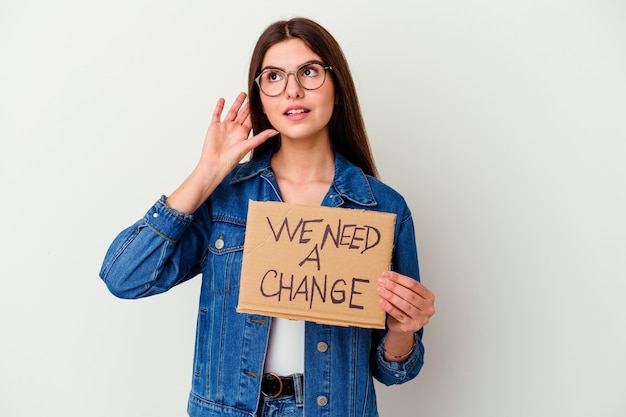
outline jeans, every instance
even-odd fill
[[[304,413],[303,400],[303,388],[301,383],[302,379],[294,378],[295,391],[295,395],[281,396],[277,398],[271,398],[261,395],[257,417],[303,417]]]

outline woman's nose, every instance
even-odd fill
[[[303,89],[300,85],[294,73],[287,74],[285,93],[290,98],[302,97],[303,93]]]

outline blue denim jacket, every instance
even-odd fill
[[[188,410],[190,416],[254,416],[258,402],[271,321],[269,316],[236,313],[248,201],[281,201],[279,190],[270,166],[271,155],[267,154],[250,162],[241,164],[231,172],[203,205],[192,215],[177,212],[166,204],[164,196],[136,223],[119,234],[107,252],[100,274],[110,291],[120,298],[139,298],[161,293],[197,275],[202,274],[192,381]],[[304,408],[306,417],[337,416],[378,416],[373,377],[387,385],[404,383],[417,375],[423,364],[422,330],[416,333],[416,349],[404,363],[386,362],[381,348],[386,331],[326,325],[305,322]],[[340,154],[335,155],[335,178],[323,201],[323,206],[365,209],[397,214],[392,269],[419,280],[413,221],[404,199],[396,192],[376,179],[369,177]]]

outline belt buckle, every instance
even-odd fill
[[[279,383],[278,393],[271,395],[265,392],[261,388],[261,393],[267,397],[273,399],[277,398],[282,394],[283,388],[283,382],[281,378],[277,374],[273,373],[270,372],[265,375],[270,375],[277,379]]]

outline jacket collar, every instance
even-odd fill
[[[372,207],[378,204],[371,189],[370,180],[363,171],[338,152],[335,152],[335,175],[333,181],[333,185],[336,191],[339,196],[359,205],[368,207]],[[267,176],[273,176],[270,163],[272,152],[267,152],[258,157],[240,165],[236,168],[231,179],[230,183],[233,184],[248,180],[260,175]]]

